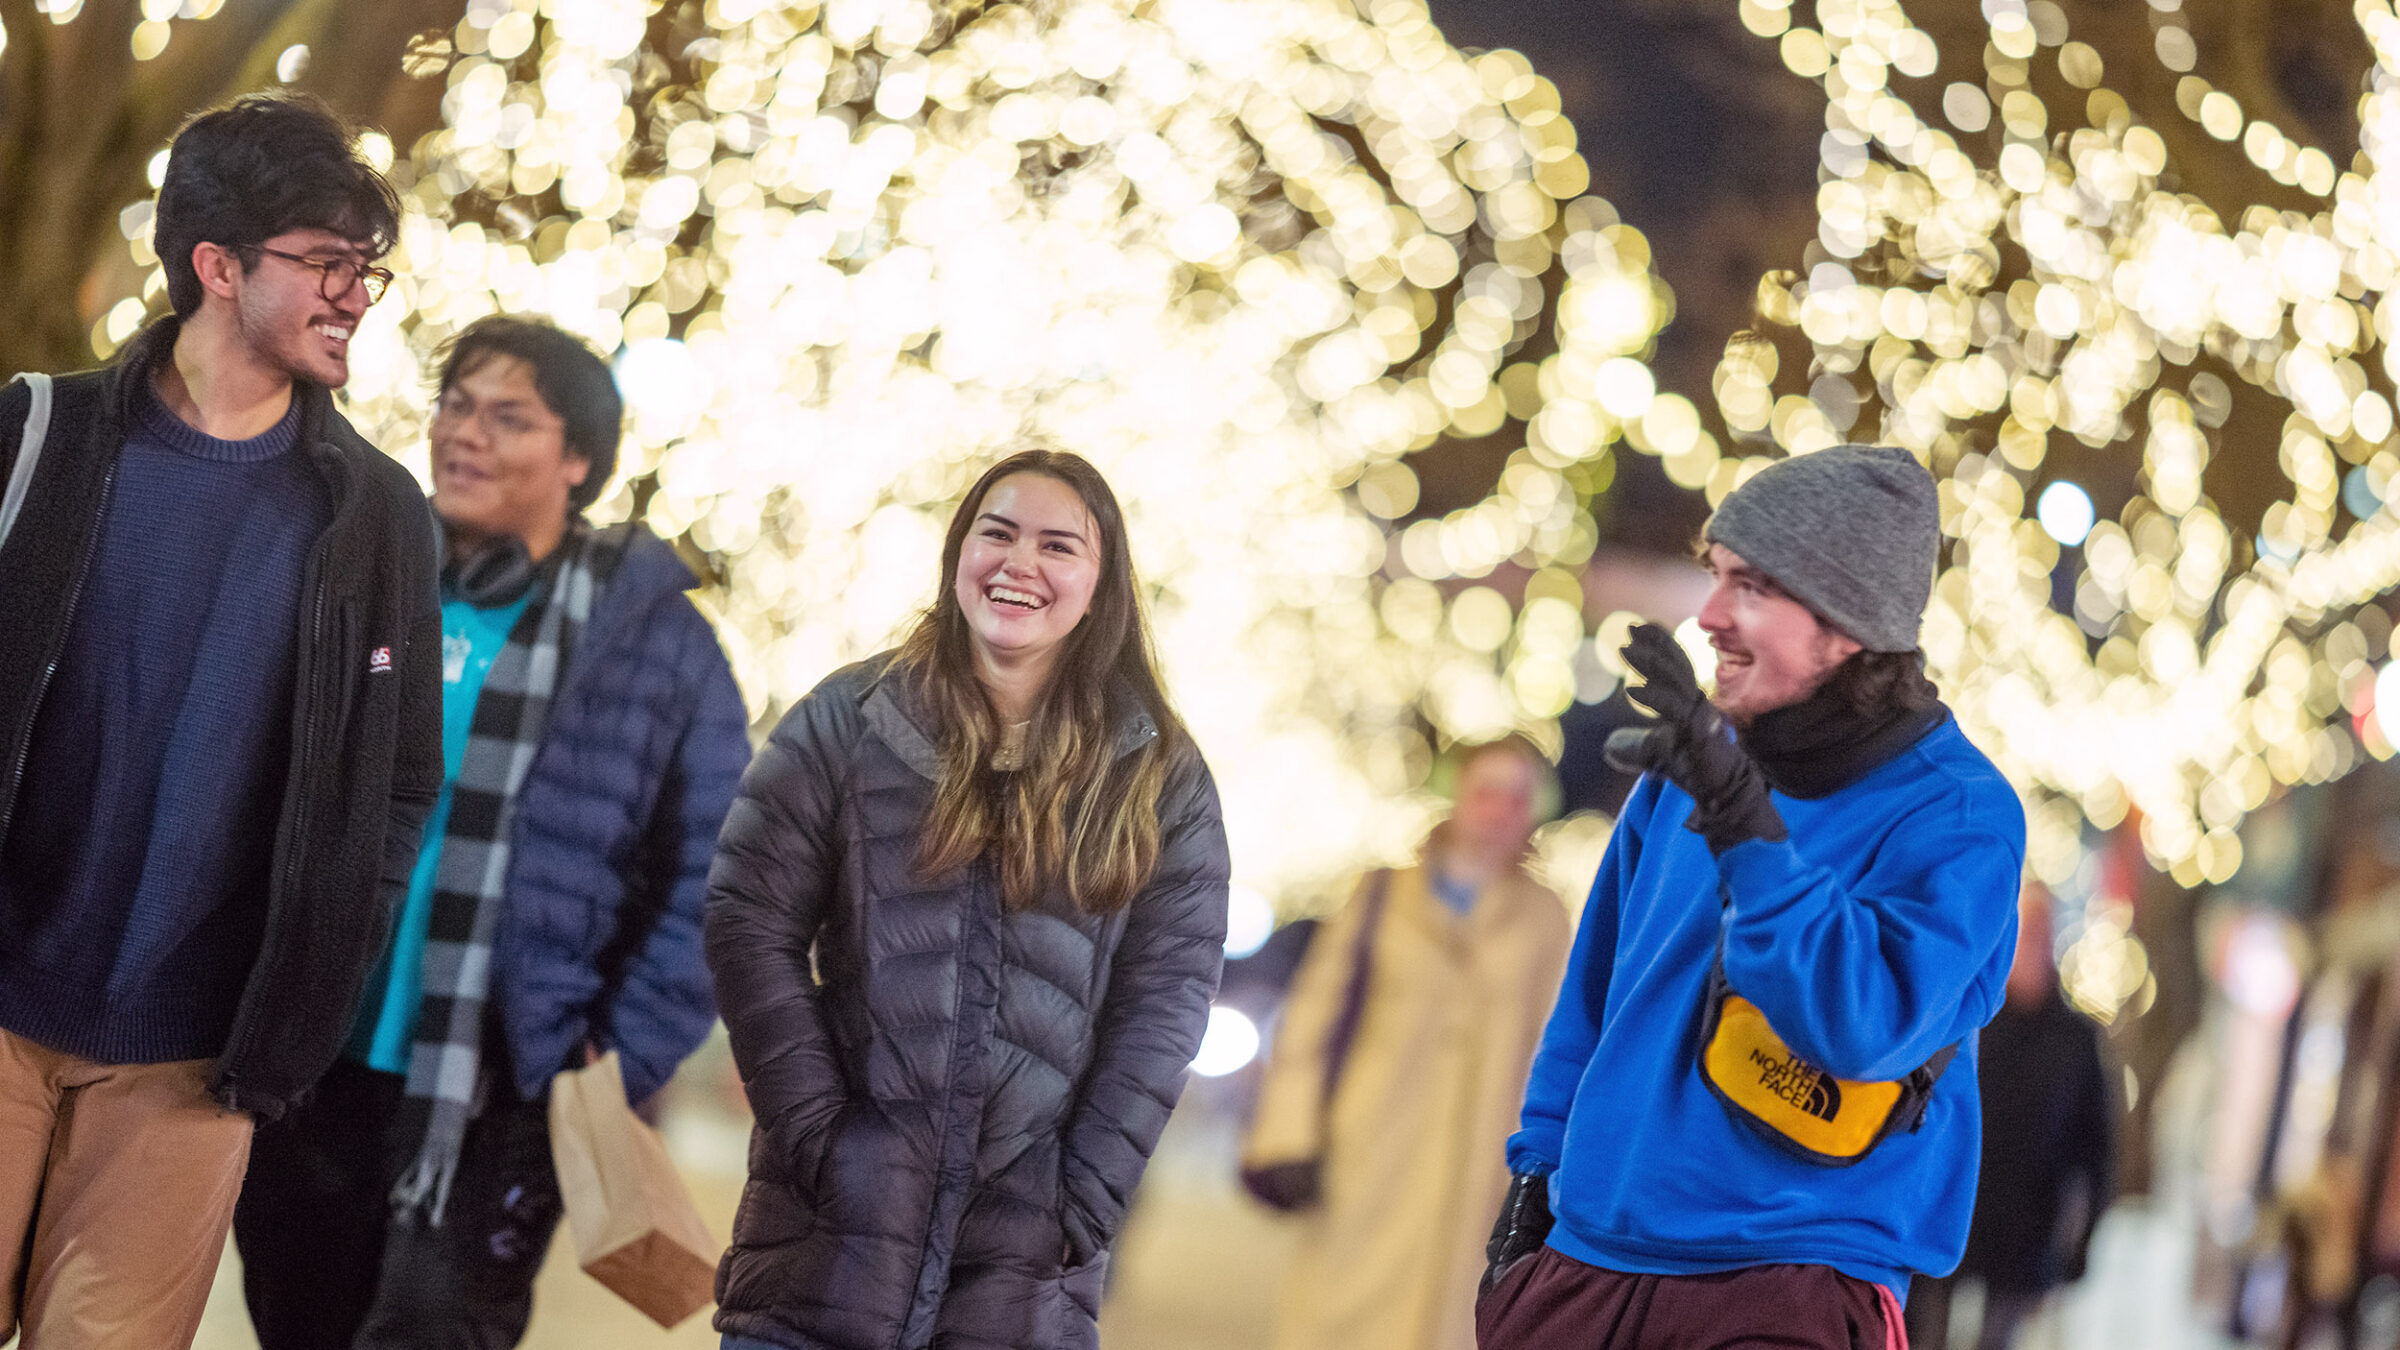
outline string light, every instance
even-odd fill
[[[1264,1043],[1258,1026],[1246,1013],[1227,1005],[1218,1004],[1211,1007],[1202,1043],[1191,1065],[1193,1072],[1203,1077],[1221,1077],[1240,1070],[1256,1058]]]
[[[1173,687],[1215,767],[1243,880],[1293,909],[1328,900],[1357,861],[1409,849],[1435,807],[1420,790],[1437,744],[1522,726],[1551,739],[1589,653],[1576,571],[1597,542],[1589,502],[1608,486],[1621,439],[1695,486],[1717,467],[1717,448],[1688,399],[1657,392],[1643,363],[1672,306],[1643,236],[1595,196],[1555,89],[1513,51],[1469,56],[1446,45],[1417,0],[1084,0],[963,10],[919,1],[473,0],[445,43],[418,45],[410,68],[443,79],[442,126],[393,159],[406,207],[393,289],[354,338],[348,407],[365,432],[422,471],[429,353],[442,338],[491,311],[546,314],[613,355],[632,413],[620,471],[594,515],[631,514],[707,556],[717,574],[707,598],[754,708],[771,718],[836,666],[881,648],[923,602],[948,508],[984,463],[1029,440],[1088,454],[1124,497]],[[1446,437],[1505,437],[1516,446],[1484,499],[1396,530],[1421,497],[1408,455]],[[1504,565],[1531,574],[1514,602],[1485,579]],[[125,222],[137,259],[148,264],[146,214]]]
[[[2375,599],[2400,581],[2400,521],[2380,507],[2400,458],[2392,437],[2390,342],[2400,179],[2373,166],[2400,133],[2400,23],[2385,0],[2360,0],[2354,11],[2379,60],[2362,106],[2362,168],[2335,176],[2330,158],[2242,115],[2232,97],[2186,80],[2181,110],[2278,178],[2334,200],[2316,216],[2247,207],[2230,226],[2208,205],[2164,188],[2166,143],[2102,82],[2100,53],[2069,38],[2064,11],[2046,1],[1990,0],[1985,89],[1954,83],[1940,97],[1944,116],[1972,145],[1932,125],[1889,88],[1885,72],[1930,43],[1892,0],[1829,0],[1817,8],[1822,29],[1780,32],[1784,62],[1828,93],[1816,268],[1761,283],[1764,318],[1806,334],[1819,376],[1807,393],[1774,397],[1774,349],[1755,339],[1729,344],[1715,380],[1721,414],[1750,450],[1803,453],[1843,438],[1884,440],[1914,449],[1940,476],[1944,528],[1954,541],[1925,630],[1929,659],[1971,733],[2031,796],[2033,863],[2051,881],[2071,870],[2083,821],[2111,827],[2137,809],[2146,852],[2186,884],[2229,878],[2242,859],[2235,826],[2281,784],[2326,781],[2362,757],[2345,724],[2361,707],[2391,628]],[[2061,542],[2024,515],[2051,445],[2060,437],[2140,456],[2140,494],[2091,528],[2070,568],[2071,613],[2052,603]],[[2277,454],[2290,490],[2241,538],[2202,490],[2235,394],[2203,357],[2283,414]],[[2047,48],[2083,106],[2051,109],[2030,77]],[[2157,59],[2188,71],[2190,35],[2175,23],[2160,28]],[[2364,518],[2341,519],[2343,470],[2355,472]],[[2378,734],[2363,749],[2390,755]]]
[[[2094,507],[2088,494],[2079,485],[2060,479],[2044,487],[2036,506],[2036,516],[2045,533],[2058,544],[2067,547],[2077,547],[2085,541],[2095,521]]]
[[[2391,625],[2371,601],[2400,580],[2400,524],[2381,505],[2399,468],[2387,369],[2400,183],[2372,164],[2400,132],[2400,18],[2381,0],[2355,10],[2377,55],[2354,173],[2196,86],[2178,108],[2277,176],[2332,200],[2318,215],[2217,212],[2159,187],[2167,155],[2054,5],[1993,0],[1984,84],[1944,88],[1938,128],[1890,85],[1937,69],[1935,43],[1890,0],[1821,0],[1810,29],[1781,5],[1741,0],[1742,21],[1829,95],[1810,270],[1761,282],[1763,322],[1801,330],[1814,350],[1807,388],[1755,337],[1729,343],[1711,386],[1730,449],[1645,364],[1671,305],[1644,238],[1595,196],[1555,90],[1514,53],[1451,50],[1414,0],[1093,0],[956,13],[915,0],[472,2],[449,39],[410,58],[445,81],[442,127],[392,159],[408,205],[394,289],[353,342],[352,415],[421,470],[428,352],[469,320],[497,310],[548,314],[616,357],[633,398],[622,472],[597,514],[644,517],[711,560],[710,602],[756,708],[771,717],[833,667],[882,646],[918,604],[946,508],[983,462],[1031,438],[1090,454],[1125,495],[1173,681],[1218,768],[1246,881],[1282,898],[1320,894],[1362,855],[1394,855],[1422,828],[1429,742],[1547,723],[1576,695],[1580,663],[1612,672],[1618,614],[1585,637],[1578,580],[1621,441],[1714,503],[1774,455],[1866,438],[1910,446],[1938,472],[1952,553],[1925,630],[1932,664],[1970,731],[2029,794],[2037,869],[2071,867],[2078,828],[2140,811],[2145,848],[2186,883],[2232,875],[2240,820],[2280,784],[2327,780],[2390,742],[2342,725],[2365,704]],[[2053,436],[2139,450],[2142,492],[2084,537],[2064,607],[2052,604],[2060,546],[2026,512]],[[2277,452],[2292,491],[2240,538],[2201,490],[2234,394],[2202,355],[2286,411]],[[1483,501],[1397,528],[1420,503],[1409,455],[1447,436],[1522,440]],[[2047,49],[2084,106],[2052,111],[2030,76]],[[1531,574],[1516,604],[1483,580],[1507,563]],[[105,352],[140,313],[112,309],[93,334]],[[148,213],[119,222],[148,265]],[[36,6],[71,23],[75,0]]]

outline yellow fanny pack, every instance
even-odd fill
[[[1807,1162],[1836,1167],[1854,1165],[1893,1133],[1920,1129],[1933,1088],[1959,1048],[1954,1042],[1899,1081],[1859,1081],[1840,1079],[1804,1061],[1783,1042],[1757,1007],[1733,991],[1725,978],[1721,956],[1712,966],[1700,1068],[1703,1079],[1732,1115],[1784,1151]]]

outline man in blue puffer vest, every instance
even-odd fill
[[[1590,899],[1507,1156],[1515,1179],[1492,1242],[1477,1328],[1485,1350],[1614,1350],[1653,1346],[1880,1346],[1901,1344],[1897,1300],[1913,1272],[1947,1273],[1961,1258],[1980,1158],[1975,1035],[2000,1006],[2011,960],[2025,827],[2017,796],[1939,704],[1916,646],[1940,539],[1935,485],[1906,451],[1846,445],[1776,463],[1729,495],[1705,531],[1713,587],[1698,619],[1716,653],[1715,692],[1703,698],[1686,655],[1662,629],[1636,629],[1625,658],[1644,682],[1631,692],[1658,720],[1611,737],[1611,757],[1644,775],[1624,808]]]
[[[700,936],[707,869],[749,753],[745,707],[711,627],[685,594],[696,578],[669,546],[636,524],[594,530],[581,517],[614,471],[623,404],[606,365],[577,339],[546,323],[495,316],[466,327],[446,351],[431,434],[434,512],[443,531],[444,782],[382,972],[371,981],[345,1057],[308,1102],[258,1137],[235,1221],[249,1307],[263,1348],[516,1345],[530,1320],[532,1284],[562,1211],[545,1116],[553,1075],[615,1050],[632,1101],[653,1096],[711,1026],[715,1009]]]

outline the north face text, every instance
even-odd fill
[[[1795,1057],[1778,1057],[1753,1047],[1749,1058],[1760,1071],[1759,1085],[1766,1091],[1829,1123],[1838,1115],[1841,1107],[1841,1095],[1836,1079]]]

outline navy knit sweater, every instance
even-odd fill
[[[291,751],[294,670],[307,555],[331,517],[328,488],[296,444],[298,410],[252,441],[220,441],[183,424],[145,390],[116,471],[97,546],[60,658],[35,720],[16,816],[0,846],[0,1027],[57,1050],[110,1064],[212,1058],[222,1051],[264,928],[274,838]]]

